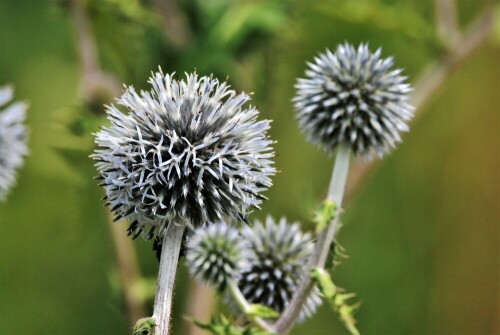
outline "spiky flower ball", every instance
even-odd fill
[[[132,222],[128,232],[137,235],[143,231],[146,239],[163,234],[167,225],[174,221],[192,228],[215,222],[241,219],[248,207],[258,207],[264,197],[260,194],[271,185],[270,176],[274,174],[272,142],[265,134],[269,128],[269,120],[257,121],[258,111],[255,107],[243,107],[251,99],[247,94],[234,92],[226,83],[210,77],[200,77],[196,74],[186,74],[186,80],[175,79],[174,73],[164,75],[161,71],[153,74],[149,81],[153,89],[149,92],[141,91],[139,95],[131,85],[117,102],[129,111],[125,114],[114,106],[106,107],[111,126],[97,133],[96,142],[99,147],[92,156],[97,161],[96,166],[106,192],[106,198],[117,218],[126,217]]]
[[[413,109],[408,103],[408,94],[412,89],[399,69],[392,69],[393,58],[381,58],[381,49],[372,54],[365,43],[356,48],[346,43],[338,46],[334,54],[328,50],[316,57],[314,63],[309,63],[305,79],[298,79],[296,86],[297,92],[293,100],[299,125],[310,141],[332,151],[340,144],[347,144],[355,155],[369,157],[373,149],[379,157],[390,151],[401,139],[399,133],[408,130],[407,122],[413,117]]]
[[[196,229],[191,237],[189,237],[186,248],[186,263],[190,273],[197,279],[203,282],[213,285],[221,291],[225,288],[228,280],[237,280],[239,276],[238,271],[246,266],[249,243],[241,237],[238,230],[223,223],[219,223]]]
[[[250,258],[247,267],[242,270],[238,285],[242,293],[249,302],[267,306],[278,312],[282,312],[291,299],[302,278],[313,249],[312,239],[310,235],[302,233],[298,224],[289,224],[283,217],[277,224],[269,215],[264,224],[256,220],[253,226],[244,227],[241,234],[250,242]],[[315,287],[306,301],[299,316],[299,321],[313,315],[321,301],[319,290]]]
[[[27,154],[27,134],[26,129],[23,123],[26,116],[27,105],[22,102],[16,102],[9,104],[13,97],[13,89],[8,86],[0,87],[0,201],[5,199],[8,192],[15,183],[17,170],[23,163],[24,156]]]

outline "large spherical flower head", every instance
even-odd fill
[[[249,302],[265,305],[278,312],[282,312],[292,297],[304,275],[305,269],[313,249],[312,239],[310,235],[302,233],[298,224],[288,224],[283,217],[277,224],[271,217],[267,217],[264,225],[258,221],[251,227],[247,226],[243,228],[242,234],[250,243],[251,256],[247,267],[242,270],[240,279],[238,283],[242,293]],[[302,320],[313,315],[321,301],[319,290],[314,288],[302,308],[298,321]]]
[[[257,121],[258,111],[255,107],[244,108],[244,104],[251,99],[248,95],[230,90],[228,85],[210,77],[199,77],[195,74],[186,75],[186,80],[178,80],[172,75],[164,75],[161,71],[153,74],[149,81],[153,88],[150,92],[141,91],[139,95],[132,86],[128,88],[118,101],[119,105],[126,107],[129,111],[126,115],[112,105],[106,109],[111,125],[97,133],[96,142],[99,146],[92,157],[97,161],[96,165],[105,188],[108,201],[117,218],[126,217],[132,222],[128,232],[137,235],[142,231],[147,239],[163,234],[167,225],[173,222],[191,227],[202,226],[206,223],[241,219],[249,207],[258,207],[264,197],[260,194],[271,185],[270,175],[276,173],[271,159],[274,155],[266,133],[269,128],[269,120]]]
[[[23,163],[24,156],[27,154],[27,144],[26,146],[27,134],[26,129],[23,123],[25,119],[27,106],[24,102],[16,102],[9,104],[13,97],[13,88],[8,87],[0,87],[0,201],[5,199],[8,192],[15,182],[16,176],[16,172]]]
[[[186,248],[186,263],[190,273],[197,279],[203,282],[213,285],[221,291],[225,288],[228,280],[237,280],[239,275],[239,270],[245,267],[248,256],[249,243],[240,236],[238,229],[229,226],[224,223],[219,223],[196,229],[191,237],[189,237]]]
[[[310,141],[332,151],[340,144],[347,144],[355,155],[369,157],[373,149],[379,157],[386,153],[401,140],[399,133],[408,130],[407,123],[413,115],[413,109],[408,103],[408,93],[412,90],[405,77],[400,75],[401,69],[392,69],[393,58],[381,59],[381,49],[372,54],[365,43],[356,48],[346,43],[338,46],[334,54],[329,51],[316,57],[314,63],[309,63],[305,79],[298,79],[296,86],[297,92],[293,100],[299,125]]]

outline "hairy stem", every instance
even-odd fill
[[[168,226],[167,231],[163,239],[158,279],[155,297],[153,316],[156,325],[155,330],[155,335],[168,335],[170,330],[170,322],[173,291],[177,266],[185,225],[176,225],[172,223]]]
[[[346,145],[341,145],[337,151],[328,194],[327,198],[333,202],[337,208],[333,219],[326,228],[322,230],[318,236],[313,253],[310,259],[306,273],[292,299],[274,326],[274,329],[280,334],[286,334],[291,328],[300,312],[303,305],[313,286],[310,276],[310,269],[318,267],[323,269],[332,243],[339,226],[339,215],[348,174],[351,149]]]
[[[260,328],[268,331],[272,331],[271,326],[264,320],[262,318],[249,315],[248,314],[251,310],[251,306],[250,304],[243,295],[236,282],[231,279],[228,283],[228,288],[231,295],[236,303],[240,309],[250,320],[252,322]]]

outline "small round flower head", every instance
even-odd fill
[[[27,106],[24,102],[16,102],[9,104],[13,97],[13,88],[8,87],[0,87],[0,201],[5,199],[8,192],[15,183],[16,173],[19,168],[23,163],[24,156],[28,153],[26,144],[27,136],[26,129],[23,123],[25,119]]]
[[[248,243],[239,234],[238,230],[223,223],[209,225],[196,229],[191,237],[189,237],[186,248],[186,263],[190,273],[197,279],[203,282],[213,285],[221,291],[224,289],[228,280],[238,280],[238,272],[241,268],[245,267],[248,256]]]
[[[99,147],[92,156],[97,161],[96,166],[105,187],[107,201],[117,218],[127,217],[130,221],[129,233],[136,236],[142,232],[146,239],[163,235],[168,224],[176,222],[192,228],[215,222],[241,219],[249,207],[258,207],[264,197],[260,194],[271,185],[270,175],[276,173],[271,159],[274,155],[266,133],[269,128],[269,120],[257,121],[258,110],[252,106],[245,108],[244,104],[250,100],[249,95],[231,90],[227,84],[211,77],[200,77],[196,74],[186,74],[186,80],[178,80],[171,74],[164,75],[161,71],[153,74],[149,81],[152,86],[151,92],[141,91],[139,95],[132,87],[128,87],[117,103],[129,110],[125,115],[113,105],[106,108],[111,125],[97,133],[96,142]]]
[[[311,235],[302,233],[298,224],[288,224],[283,217],[277,224],[269,215],[264,225],[257,220],[252,227],[247,226],[242,229],[242,234],[250,243],[251,256],[247,267],[242,270],[238,285],[242,293],[249,302],[267,306],[278,312],[282,312],[294,294],[304,274],[308,261],[313,249]],[[321,301],[319,290],[315,287],[306,301],[299,315],[298,322],[313,315]]]
[[[408,130],[407,122],[413,117],[413,109],[408,103],[408,94],[412,89],[399,69],[392,69],[393,57],[385,59],[381,58],[381,49],[372,54],[365,43],[356,48],[346,43],[338,46],[334,54],[328,50],[316,57],[314,63],[309,63],[305,79],[298,79],[296,86],[297,92],[293,100],[300,128],[306,135],[309,141],[332,151],[340,144],[347,144],[355,155],[370,157],[373,150],[381,157],[388,152],[401,140],[399,133]]]

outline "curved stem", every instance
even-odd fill
[[[327,198],[333,202],[337,208],[333,219],[326,228],[322,230],[318,236],[313,253],[309,262],[306,273],[301,283],[291,301],[275,324],[274,329],[280,334],[286,334],[293,325],[301,309],[313,286],[310,276],[310,270],[316,267],[323,268],[332,243],[339,226],[339,213],[343,198],[349,167],[351,149],[346,145],[341,145],[337,151],[328,194]]]
[[[167,231],[163,239],[162,249],[160,262],[160,266],[156,290],[153,316],[156,325],[155,330],[155,335],[168,335],[170,330],[169,326],[170,324],[171,309],[176,270],[185,226],[183,225],[178,226],[172,223],[168,226]]]
[[[262,329],[269,331],[272,331],[272,327],[263,319],[259,317],[252,316],[248,314],[251,310],[251,306],[250,304],[243,295],[236,282],[231,279],[228,283],[228,288],[231,295],[236,303],[240,309],[250,320],[252,322]]]

